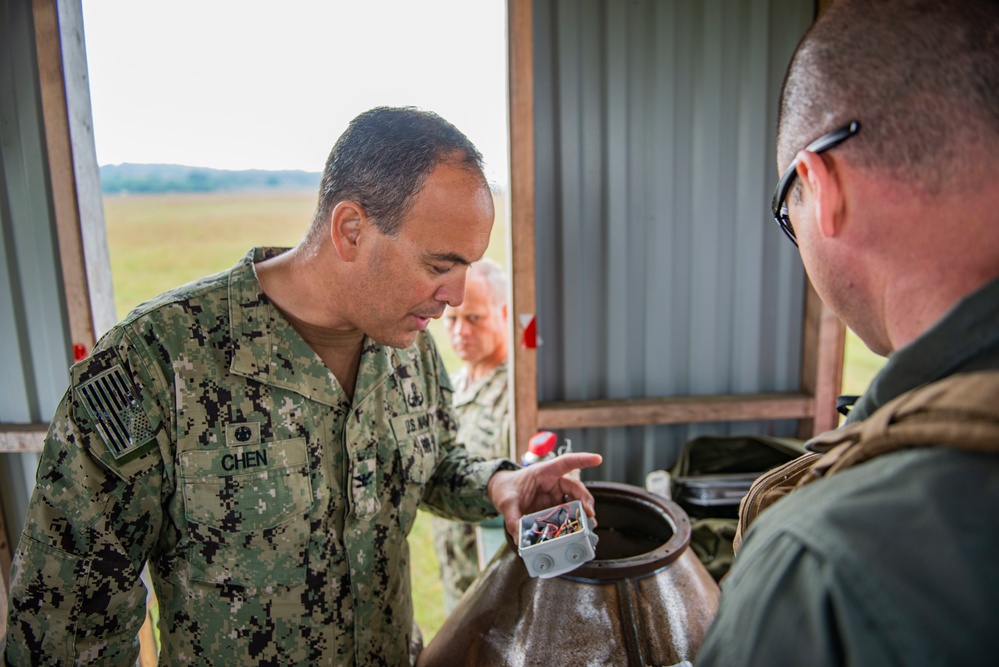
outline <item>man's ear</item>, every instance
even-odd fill
[[[797,154],[797,173],[804,187],[808,187],[811,192],[807,199],[812,207],[813,216],[821,233],[827,237],[834,237],[841,231],[843,211],[842,185],[837,170],[831,161],[827,162],[822,155],[803,150]]]
[[[331,215],[330,231],[333,244],[340,258],[346,261],[353,261],[357,255],[359,238],[363,219],[365,215],[364,210],[361,206],[354,202],[347,200],[340,202],[335,206]]]

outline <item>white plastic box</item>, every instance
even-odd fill
[[[533,577],[548,578],[564,574],[595,558],[595,547],[599,539],[593,531],[592,520],[585,514],[581,501],[575,500],[521,517],[518,551],[527,568],[529,575]]]

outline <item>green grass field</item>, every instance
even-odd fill
[[[120,196],[104,198],[104,205],[117,312],[120,318],[141,302],[171,288],[232,266],[253,246],[291,246],[297,243],[310,223],[315,203],[315,194],[311,192],[263,193]],[[410,536],[414,606],[417,620],[427,642],[431,639],[444,620],[442,592],[428,514],[421,512]],[[884,361],[872,353],[851,333],[847,339],[843,393],[860,393]],[[497,197],[497,221],[487,255],[506,265],[505,217],[504,199]],[[439,321],[433,321],[430,329],[437,339],[446,367],[452,371],[460,365],[444,337]]]
[[[848,328],[845,346],[842,394],[853,395],[858,395],[862,394],[870,382],[885,364],[886,360],[873,352]]]

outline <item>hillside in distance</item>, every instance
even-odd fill
[[[100,167],[101,191],[105,194],[148,194],[269,190],[317,190],[322,173],[293,170],[276,171],[260,170],[225,170],[177,165],[124,163],[116,165],[104,165]]]

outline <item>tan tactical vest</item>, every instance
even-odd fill
[[[887,453],[916,447],[945,446],[969,451],[999,453],[999,371],[985,371],[951,376],[900,395],[876,411],[868,419],[823,434],[809,441],[808,447],[813,451],[759,477],[741,502],[738,527],[732,546],[737,551],[748,528],[760,513],[782,497],[811,482]]]

